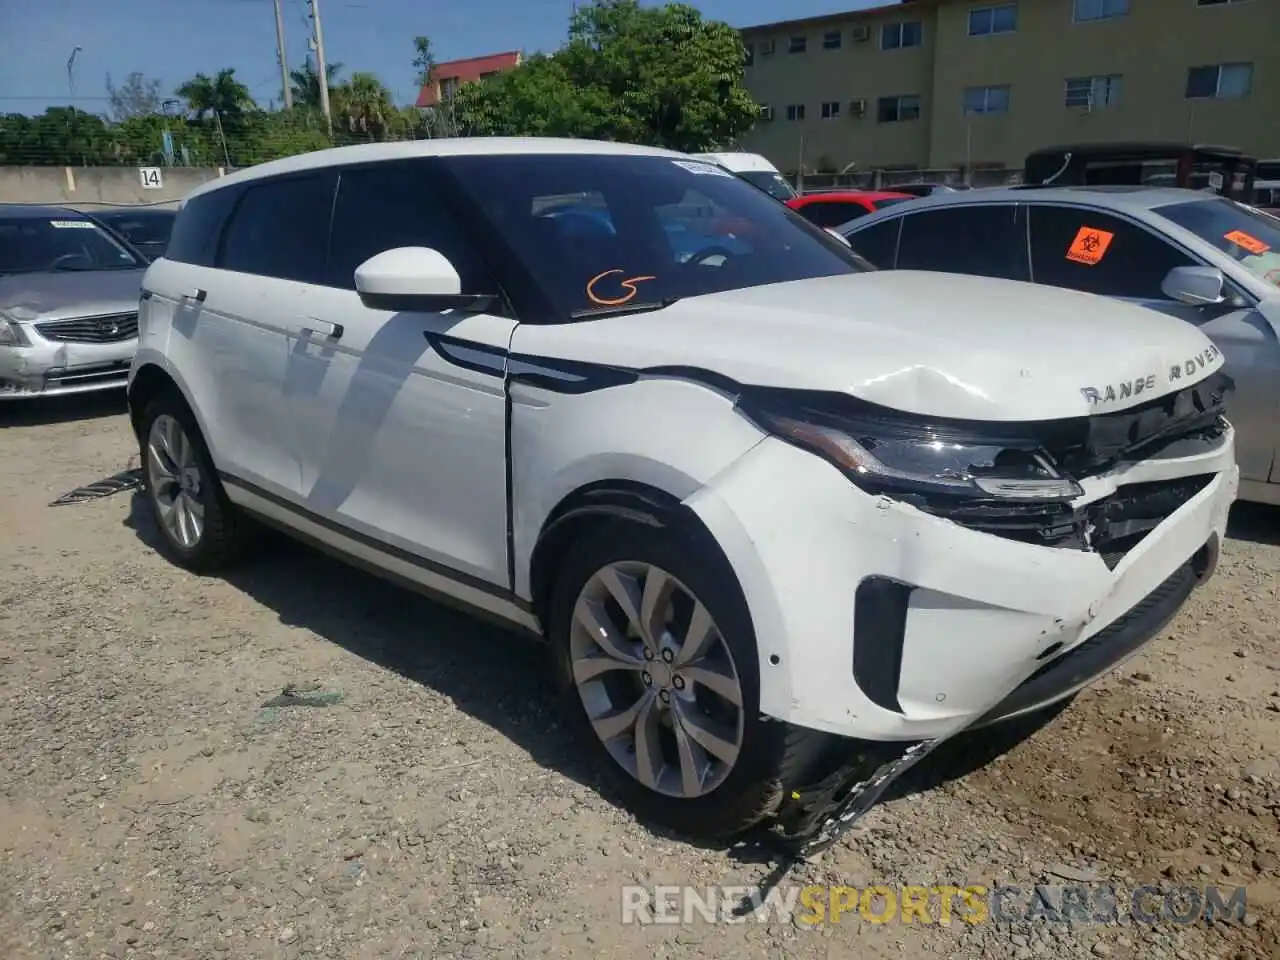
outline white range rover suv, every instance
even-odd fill
[[[213,571],[234,559],[259,520],[389,577],[543,637],[583,740],[636,813],[690,834],[725,838],[760,823],[807,852],[829,843],[901,772],[951,735],[1062,701],[1150,641],[1213,568],[1238,480],[1221,355],[1194,327],[1129,304],[1028,284],[923,272],[876,272],[840,242],[721,168],[658,149],[584,141],[494,138],[351,146],[270,162],[199,187],[180,210],[166,254],[146,271],[128,399],[146,470],[145,490],[171,557],[194,571]]]

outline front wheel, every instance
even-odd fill
[[[557,577],[548,623],[560,684],[573,725],[626,805],[640,816],[685,834],[711,840],[730,838],[769,817],[825,737],[759,715],[760,676],[756,644],[745,601],[727,563],[713,551],[648,527],[620,522],[598,528],[575,545]]]

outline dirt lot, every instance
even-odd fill
[[[133,493],[72,506],[45,506],[62,492],[129,467],[134,451],[119,404],[95,400],[0,416],[0,957],[338,957],[880,958],[889,956],[1191,958],[1280,957],[1280,511],[1238,508],[1219,573],[1150,650],[994,762],[967,773],[990,742],[969,743],[939,760],[819,862],[796,868],[795,882],[854,885],[1110,882],[1126,893],[1142,884],[1247,886],[1249,916],[1244,923],[869,923],[850,912],[839,924],[767,923],[622,926],[620,886],[633,883],[759,884],[771,869],[748,851],[705,850],[653,833],[600,795],[549,708],[538,649],[285,543],[227,580],[193,578],[162,560]],[[320,707],[264,707],[288,683],[317,683]]]

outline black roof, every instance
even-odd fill
[[[1239,148],[1225,145],[1203,144],[1190,144],[1182,142],[1133,141],[1129,142],[1096,142],[1060,145],[1038,149],[1028,154],[1028,159],[1059,155],[1070,153],[1077,157],[1087,158],[1098,155],[1144,156],[1165,156],[1191,151],[1214,154],[1236,158],[1246,156]]]
[[[91,219],[83,212],[60,206],[7,203],[0,203],[0,217],[8,219],[47,219],[51,218],[68,219]]]

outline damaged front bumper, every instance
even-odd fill
[[[821,781],[790,791],[774,819],[774,836],[782,847],[797,856],[811,856],[833,845],[855,822],[875,805],[893,783],[941,744],[961,734],[1037,710],[1073,694],[1136,654],[1170,622],[1194,589],[1212,576],[1219,556],[1219,537],[1215,534],[1206,545],[1125,615],[1072,650],[1047,662],[984,713],[965,721],[940,736],[909,745],[870,744]]]
[[[869,495],[822,459],[774,438],[767,439],[686,502],[718,540],[743,589],[758,640],[761,714],[867,746],[862,754],[828,775],[829,763],[813,774],[816,782],[791,790],[775,814],[782,839],[802,853],[822,848],[875,803],[886,787],[935,748],[959,734],[1060,702],[1132,656],[1163,629],[1196,586],[1212,573],[1239,483],[1231,425],[1220,418],[1160,441],[1135,459],[1122,459],[1075,475],[1084,494],[1049,511],[1027,504],[976,510]]]

